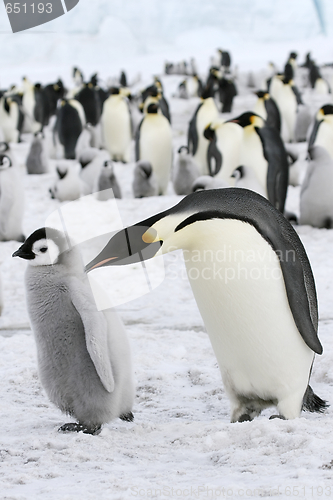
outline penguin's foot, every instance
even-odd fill
[[[250,416],[249,414],[242,414],[238,419],[237,421],[240,422],[251,421],[253,420]]]
[[[119,418],[124,421],[131,422],[134,420],[134,416],[132,412],[128,412],[128,413],[120,415]]]
[[[87,424],[73,423],[67,423],[63,425],[58,429],[58,432],[81,432],[81,431],[86,434],[90,434],[95,435],[99,434],[99,433],[101,429],[101,425],[91,426],[85,425]]]
[[[286,418],[282,415],[271,415],[269,418],[269,420],[278,419],[286,420]]]

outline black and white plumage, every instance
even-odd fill
[[[186,252],[185,262],[190,283],[214,350],[231,405],[231,422],[251,420],[267,407],[277,406],[281,418],[291,419],[299,416],[302,408],[320,412],[326,407],[325,402],[316,396],[308,384],[315,353],[322,354],[322,347],[318,338],[318,312],[315,285],[309,261],[299,237],[285,217],[260,195],[245,189],[230,188],[194,193],[186,197],[177,205],[123,230],[112,237],[102,251],[86,267],[88,272],[104,266],[129,264],[180,249]]]
[[[57,117],[54,131],[56,139],[63,146],[64,152],[64,158],[69,159],[75,159],[75,151],[77,142],[85,124],[85,119],[84,110],[81,104],[74,99],[63,99],[60,104],[57,110]]]
[[[253,110],[255,113],[259,115],[266,121],[266,125],[277,129],[280,134],[281,128],[281,119],[279,110],[274,100],[267,91],[258,91],[254,93],[257,95],[258,99],[255,106]]]
[[[162,114],[158,114],[159,105],[156,103],[151,103],[147,109],[147,113],[142,120],[139,126],[136,134],[135,149],[135,155],[136,161],[142,160],[149,161],[152,166],[158,185],[158,194],[166,194],[170,178],[172,163],[172,132],[170,124],[166,117]]]
[[[80,169],[80,165],[74,162],[63,160],[64,161],[59,161],[56,168],[57,178],[52,188],[48,189],[52,198],[57,199],[62,202],[67,201],[74,201],[81,197],[81,195],[86,195],[91,193],[91,190],[79,176]]]
[[[13,255],[28,260],[28,265],[25,276],[26,295],[28,311],[35,338],[37,349],[39,376],[42,384],[50,400],[63,412],[76,418],[78,422],[63,425],[59,430],[66,431],[81,431],[92,434],[97,432],[103,424],[119,417],[125,420],[133,420],[132,409],[134,392],[130,350],[125,330],[115,310],[98,312],[78,251],[74,248],[70,248],[64,234],[52,228],[41,228],[30,235],[24,243]]]
[[[244,132],[240,164],[252,168],[266,196],[275,207],[283,213],[284,209],[288,185],[289,166],[286,151],[281,138],[277,130],[271,127],[268,127],[263,119],[254,113],[247,112],[230,121],[236,123],[243,128]]]
[[[27,157],[26,164],[28,174],[45,174],[48,170],[48,163],[47,156],[45,148],[45,142],[44,137],[42,132],[35,133],[35,135],[30,147],[30,149]]]
[[[327,151],[333,159],[333,104],[326,104],[320,108],[316,115],[309,140],[309,149],[314,145],[324,147]]]
[[[320,228],[333,228],[333,200],[332,196],[333,188],[333,160],[325,148],[318,146],[313,146],[308,150],[311,160],[308,165],[305,177],[302,186],[300,198],[300,224],[305,224]]]
[[[193,159],[192,155],[190,155],[187,146],[181,146],[178,151],[178,155],[175,162],[173,169],[173,173],[172,178],[173,186],[176,194],[181,195],[186,195],[192,193],[192,187],[194,182],[199,176],[199,171],[197,165]]]
[[[154,196],[158,196],[158,184],[151,164],[149,161],[141,160],[137,162],[134,170],[132,186],[133,192],[135,198],[140,198]]]
[[[25,238],[22,229],[22,224],[24,212],[24,191],[22,177],[18,167],[14,165],[11,157],[5,153],[0,153],[0,241],[7,241],[11,240],[24,241]]]

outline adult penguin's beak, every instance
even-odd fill
[[[157,233],[151,226],[156,222],[155,217],[124,229],[115,234],[109,241],[100,253],[85,267],[86,273],[98,268],[114,265],[125,265],[140,262],[154,257],[160,248],[163,242],[157,239]]]

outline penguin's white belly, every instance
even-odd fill
[[[259,98],[254,107],[253,111],[260,116],[265,120],[267,119],[267,112],[264,104],[264,100]]]
[[[283,88],[279,94],[278,105],[282,118],[285,124],[285,137],[282,138],[287,142],[294,141],[295,135],[295,131],[297,108],[297,103],[296,98],[290,86],[283,86],[288,88]]]
[[[0,104],[0,123],[4,136],[4,140],[7,142],[17,142],[19,133],[18,134],[17,126],[18,122],[19,112],[18,106],[16,102],[12,102],[10,105],[10,110],[8,114],[3,107],[4,105],[3,99],[1,99]]]
[[[283,400],[296,393],[302,398],[306,389],[314,354],[304,342],[295,324],[289,305],[279,262],[276,254],[269,245],[251,225],[235,220],[210,220],[196,223],[196,232],[201,224],[200,237],[197,238],[201,259],[198,259],[198,249],[184,252],[188,276],[201,314],[217,358],[225,386],[229,394],[243,395],[247,397],[256,396],[264,399]]]
[[[333,160],[333,123],[326,123],[324,120],[320,125],[317,134],[314,144],[314,145],[323,147],[327,150]]]
[[[329,89],[328,85],[324,79],[320,78],[316,80],[314,88],[316,93],[321,94],[329,94]]]
[[[217,143],[217,147],[222,155],[222,168],[215,177],[220,178],[227,182],[230,186],[234,186],[234,180],[231,176],[233,172],[240,164],[240,153],[242,145],[243,134],[243,130],[239,125],[231,123],[227,123],[216,129]]]
[[[113,157],[119,156],[119,158],[128,161],[130,160],[129,155],[129,150],[131,142],[131,131],[130,114],[126,103],[122,100],[114,103],[109,103],[103,112],[102,119],[103,132],[105,144],[107,149]]]
[[[248,131],[244,129],[244,139],[242,147],[241,156],[241,160],[240,164],[246,166],[251,167],[264,193],[266,198],[268,198],[267,191],[267,173],[268,165],[267,161],[264,157],[262,144],[260,138],[257,133],[253,130]]]
[[[204,131],[207,126],[214,121],[218,119],[218,112],[213,98],[207,98],[199,110],[197,114],[196,120],[196,124],[198,139],[198,146],[194,158],[200,170],[200,175],[208,175],[207,150],[209,145],[209,141],[204,137]]]
[[[326,220],[329,218],[333,220],[333,200],[332,196],[333,188],[333,168],[329,168],[324,166],[318,166],[311,176],[308,187],[303,191],[301,192],[300,205],[300,223],[311,225],[315,227],[324,227]]]
[[[16,239],[22,235],[22,223],[24,208],[24,191],[20,173],[15,167],[11,167],[11,168],[0,173],[0,239],[5,240],[9,240]]]
[[[168,121],[163,115],[156,115],[152,117],[150,116],[143,121],[140,132],[140,141],[139,145],[140,153],[140,160],[146,160],[150,162],[157,180],[160,193],[165,194],[170,177],[172,161],[172,140],[171,129]]]
[[[199,85],[198,84],[198,80],[192,77],[191,77],[186,80],[186,87],[188,94],[189,97],[193,97],[198,96],[198,89]]]

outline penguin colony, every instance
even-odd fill
[[[194,268],[201,274],[201,264],[190,258],[186,264],[189,280],[216,356],[231,410],[230,422],[250,421],[268,407],[276,407],[278,413],[271,416],[286,419],[298,418],[302,409],[322,413],[328,404],[314,393],[309,383],[315,354],[321,355],[323,348],[318,337],[318,310],[315,285],[309,261],[300,239],[288,219],[325,229],[333,229],[333,107],[326,67],[319,68],[309,53],[303,65],[297,65],[297,53],[291,52],[281,73],[272,62],[266,72],[244,75],[234,69],[230,52],[218,48],[205,75],[200,74],[195,60],[166,64],[164,78],[156,76],[144,86],[139,81],[131,84],[124,71],[106,84],[95,74],[87,80],[78,68],[73,69],[73,86],[66,89],[61,79],[49,85],[34,84],[25,76],[20,84],[0,91],[0,241],[16,240],[23,243],[12,255],[27,260],[25,282],[28,311],[37,346],[40,379],[50,401],[77,421],[61,426],[59,430],[97,434],[104,424],[117,417],[129,421],[133,420],[134,383],[129,343],[125,329],[115,311],[98,312],[86,277],[96,269],[135,261],[137,254],[146,259],[178,249],[190,252],[218,251],[223,245],[258,252],[255,262],[281,277],[264,281],[234,280],[227,290],[222,280],[192,280],[190,271]],[[59,204],[90,194],[106,206],[110,198],[122,198],[123,187],[120,181],[126,174],[134,199],[173,194],[184,197],[169,210],[156,214],[116,234],[84,269],[79,252],[60,231],[50,228],[37,228],[25,241],[23,169],[27,174],[54,177],[47,194]],[[175,138],[172,115],[165,89],[168,75],[179,75],[179,85],[173,89],[173,99],[188,99],[193,110],[180,140]],[[290,182],[301,185],[299,218],[284,209]],[[26,165],[18,165],[11,147],[17,143],[27,143]],[[242,110],[237,104],[238,88],[253,96],[253,107]],[[317,108],[306,94],[324,99]],[[295,253],[293,264],[283,257],[289,250]],[[126,244],[125,231],[131,240],[131,249]],[[298,143],[307,154],[299,155]],[[7,306],[5,296],[0,303]]]

